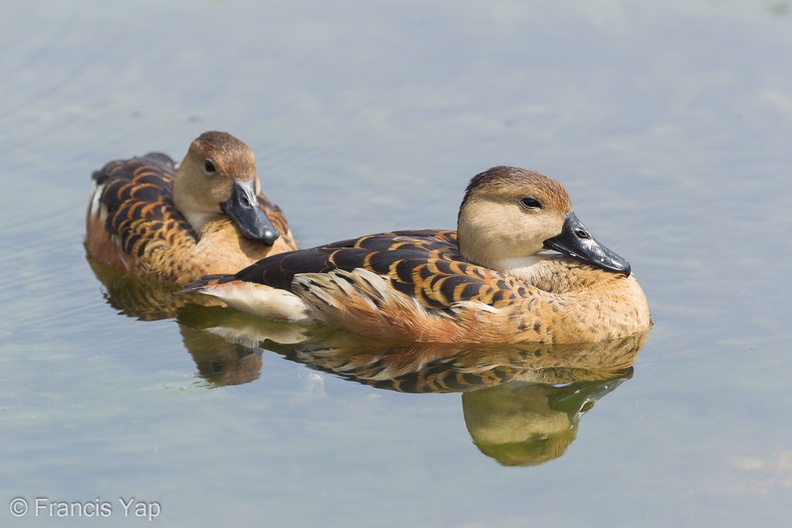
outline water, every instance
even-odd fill
[[[157,526],[507,526],[786,526],[791,519],[792,451],[789,287],[792,107],[792,15],[788,1],[671,1],[661,5],[627,1],[435,2],[146,2],[79,2],[9,3],[0,22],[0,155],[2,171],[0,262],[6,276],[0,287],[0,476],[3,526],[86,526],[84,517],[57,517],[59,502],[110,503],[110,514],[95,524],[126,525],[125,514],[155,514]],[[650,300],[655,325],[631,372],[611,382],[580,381],[578,399],[546,387],[512,384],[479,391],[413,394],[356,382],[303,362],[294,351],[236,347],[169,317],[149,322],[118,313],[85,258],[82,242],[90,173],[108,160],[160,149],[179,159],[192,139],[208,129],[229,130],[253,147],[268,196],[284,208],[303,246],[395,228],[452,228],[464,185],[473,174],[498,163],[543,170],[566,184],[579,216],[602,242],[629,259]],[[574,417],[575,405],[586,411],[556,457],[528,466],[507,466],[481,449],[491,431],[481,428],[474,409],[497,408],[527,430],[541,417],[550,425]],[[28,514],[15,518],[10,511],[16,496],[29,502]],[[509,407],[527,400],[563,407]]]

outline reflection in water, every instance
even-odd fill
[[[142,320],[160,320],[175,317],[177,310],[188,303],[201,303],[207,305],[221,305],[219,302],[204,302],[197,295],[195,299],[190,296],[174,295],[180,288],[172,285],[150,281],[136,276],[124,273],[86,254],[86,258],[94,274],[105,288],[104,296],[107,303],[124,315]]]
[[[616,341],[582,345],[472,345],[388,342],[352,335],[326,328],[295,327],[266,321],[242,312],[219,307],[193,307],[180,310],[178,319],[183,327],[202,328],[206,334],[250,349],[259,346],[277,352],[289,359],[344,378],[383,389],[414,393],[443,392],[461,392],[464,417],[471,438],[481,452],[508,466],[536,465],[561,456],[576,436],[581,417],[600,399],[632,376],[632,365],[645,342],[648,332]]]
[[[200,302],[205,305],[222,304],[210,298],[202,299],[198,296],[173,295],[179,288],[166,284],[149,281],[136,276],[123,273],[118,270],[87,255],[86,257],[95,275],[105,287],[104,297],[107,303],[124,315],[145,321],[161,320],[175,317],[178,311],[195,302]],[[200,331],[180,324],[180,330],[184,345],[192,356],[202,377],[216,385],[232,385],[250,382],[258,378],[262,364],[261,349],[247,347],[228,341],[219,336]]]
[[[466,426],[476,446],[485,454],[508,466],[537,465],[561,456],[576,437],[578,425],[583,415],[593,407],[594,403],[632,376],[632,369],[628,369],[623,376],[608,380],[580,381],[561,386],[515,381],[502,385],[462,394],[462,402]]]
[[[550,345],[536,344],[502,345],[415,343],[384,341],[350,334],[331,328],[294,325],[266,320],[225,307],[190,304],[187,296],[176,295],[167,287],[120,274],[100,263],[90,262],[96,274],[106,287],[106,301],[123,314],[143,320],[176,317],[185,346],[192,356],[202,377],[218,385],[242,384],[257,379],[260,375],[263,349],[272,350],[295,362],[357,382],[383,389],[409,393],[460,392],[466,426],[473,441],[480,451],[504,465],[537,465],[562,455],[576,436],[581,417],[600,399],[632,376],[632,366],[649,332],[614,341],[577,345]]]
[[[580,419],[600,399],[632,376],[632,364],[647,338],[644,334],[614,342],[580,346],[543,346],[539,345],[473,346],[418,344],[333,343],[314,343],[278,350],[288,357],[322,370],[381,388],[406,392],[462,392],[462,404],[465,422],[472,439],[481,452],[508,466],[537,465],[561,456],[576,437]]]
[[[179,326],[184,345],[191,355],[201,376],[217,386],[236,385],[250,382],[259,378],[262,366],[262,350],[257,347],[253,348],[227,341],[219,336],[211,334],[183,325]]]

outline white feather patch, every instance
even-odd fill
[[[304,302],[297,296],[287,291],[255,283],[236,281],[200,289],[200,293],[216,297],[234,308],[266,318],[302,324],[316,324],[320,322],[311,316]]]
[[[101,221],[105,221],[107,217],[107,208],[101,204],[101,197],[107,184],[105,183],[99,184],[94,181],[90,204],[90,216],[98,217]]]

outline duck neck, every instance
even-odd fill
[[[546,256],[537,254],[525,257],[515,258],[506,258],[492,263],[489,267],[504,274],[509,275],[529,283],[534,284],[542,279],[543,271],[543,263],[546,259]]]
[[[520,234],[517,226],[505,225],[493,228],[482,220],[483,215],[469,213],[460,216],[458,226],[458,244],[463,257],[473,263],[503,273],[508,274],[529,282],[534,273],[533,267],[544,258],[538,254],[544,249],[541,242],[526,241]],[[484,237],[479,233],[487,233]]]
[[[173,195],[174,205],[194,230],[199,239],[209,223],[226,218],[218,206],[210,206],[195,199],[193,187],[188,179],[178,172],[175,179]],[[179,167],[181,172],[183,167]]]
[[[176,206],[190,225],[199,239],[203,238],[206,232],[214,230],[213,225],[219,221],[228,219],[221,214],[204,212],[186,211],[176,203]]]
[[[594,289],[596,285],[616,279],[620,276],[599,270],[564,255],[553,253],[542,253],[528,257],[507,259],[493,264],[498,268],[491,268],[524,281],[540,289],[553,293],[561,294]]]

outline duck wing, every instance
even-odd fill
[[[193,242],[197,242],[196,234],[175,206],[173,200],[173,186],[176,169],[174,161],[163,153],[152,153],[145,156],[128,160],[111,161],[91,176],[96,187],[89,217],[99,215],[99,208],[103,209],[101,214],[105,215],[104,230],[115,239],[124,253],[141,257],[152,243],[169,243],[166,233],[178,233],[188,236]]]
[[[299,276],[311,277],[334,272],[352,272],[363,269],[385,278],[390,288],[416,300],[425,308],[435,310],[447,310],[457,303],[467,301],[476,301],[498,308],[508,305],[513,300],[525,298],[532,287],[524,282],[466,261],[459,251],[455,231],[443,230],[412,230],[382,233],[333,243],[309,249],[278,254],[264,259],[232,276],[214,277],[218,283],[240,281],[256,283],[297,293],[301,288],[294,279]]]

